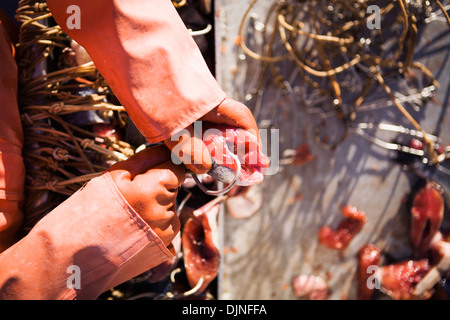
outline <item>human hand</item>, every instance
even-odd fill
[[[180,229],[180,222],[176,213],[175,201],[177,196],[178,187],[182,184],[185,179],[185,168],[174,164],[171,160],[170,151],[162,145],[144,150],[136,154],[125,161],[119,162],[113,165],[109,170],[110,174],[123,196],[144,221],[152,228],[155,233],[159,236],[166,246],[169,246],[171,242]]]
[[[200,137],[196,137],[194,133],[194,124],[187,127],[185,132],[181,134],[179,140],[175,140],[171,138],[164,141],[171,151],[177,150],[176,154],[185,165],[192,171],[197,174],[207,173],[211,169],[212,161],[208,149]],[[244,129],[255,135],[260,143],[260,138],[256,122],[250,110],[243,104],[230,98],[226,98],[220,105],[209,112],[199,119],[199,121],[204,121],[216,124],[220,124]]]

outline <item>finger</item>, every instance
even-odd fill
[[[161,209],[152,211],[151,220],[147,221],[147,222],[154,232],[159,236],[166,246],[169,245],[172,240],[179,231],[181,227],[180,221],[176,213],[175,205],[174,205],[167,209]]]
[[[149,221],[164,219],[166,219],[167,212],[175,205],[178,189],[173,189],[169,190],[159,183],[155,184],[151,184],[143,179],[142,175],[140,175],[127,187],[128,196],[127,201],[133,208],[144,220]],[[149,174],[148,173],[146,178],[153,177],[153,182],[160,177]]]
[[[137,175],[128,185],[127,192],[129,193],[133,192],[133,198],[138,199],[143,199],[138,202],[153,203],[162,206],[166,209],[173,205],[176,199],[178,187],[182,185],[186,177],[186,171],[183,165],[176,165],[170,161],[166,161],[166,162],[152,168],[145,173]],[[149,195],[153,195],[154,199],[149,199]]]
[[[212,110],[201,118],[200,120],[221,124],[238,127],[249,131],[258,138],[258,142],[260,140],[258,128],[256,122],[252,113],[248,107],[241,103],[237,101],[230,98],[226,98],[219,106]]]
[[[109,170],[110,172],[120,170],[126,171],[129,175],[129,180],[133,180],[135,177],[137,175],[145,173],[150,169],[156,166],[169,160],[170,158],[170,151],[167,147],[163,145],[157,146],[145,149],[137,153],[128,159],[124,161],[119,162],[113,165]]]
[[[180,228],[180,223],[176,211],[175,205],[179,186],[184,182],[185,176],[185,170],[184,166],[173,164],[170,160],[155,167],[142,174],[136,175],[132,182],[129,183],[127,190],[130,195],[129,203],[135,210],[147,223],[163,241],[167,246]]]
[[[175,206],[168,211],[172,216],[165,221],[160,221],[153,226],[152,228],[159,236],[166,246],[169,246],[172,241],[181,228],[181,223],[177,215]]]
[[[170,161],[166,162],[154,167],[152,170],[157,171],[160,176],[160,181],[163,186],[168,190],[176,189],[181,186],[184,182],[186,178],[186,171],[183,165],[177,165]]]
[[[174,156],[178,158],[186,167],[197,174],[207,173],[210,169],[212,164],[212,160],[209,152],[206,146],[203,142],[201,138],[197,137],[194,132],[194,127],[191,125],[179,133],[164,141]]]

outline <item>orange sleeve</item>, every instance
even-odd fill
[[[172,254],[157,235],[133,209],[118,190],[108,172],[101,176],[92,180],[40,220],[24,238],[0,254],[0,299],[35,299],[39,300],[60,299],[95,299],[103,292],[148,270],[172,258]]]
[[[189,125],[220,104],[227,97],[209,70],[195,42],[189,33],[170,0],[152,0],[148,1],[130,0],[47,0],[48,5],[56,21],[66,33],[86,49],[98,69],[109,84],[137,127],[149,142],[157,142],[167,139],[173,134]],[[74,14],[79,14],[79,30],[70,18],[75,18]],[[79,10],[73,11],[67,9],[72,5],[76,5]]]

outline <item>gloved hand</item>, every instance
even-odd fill
[[[175,203],[178,187],[185,181],[185,171],[184,167],[175,165],[171,160],[170,151],[163,145],[143,150],[125,161],[119,162],[109,168],[109,172],[117,187],[127,201],[131,206],[162,240],[167,247],[171,242],[180,229],[180,222],[176,213]]]
[[[175,154],[189,169],[198,174],[206,173],[210,170],[212,162],[211,157],[206,146],[199,135],[197,138],[194,134],[194,125],[191,125],[186,128],[186,132],[178,137],[166,139],[164,142],[172,151],[176,150]],[[250,110],[243,104],[230,98],[226,98],[221,104],[200,118],[199,121],[206,121],[210,123],[221,124],[241,128],[247,130],[258,138],[260,144],[260,138],[255,120]]]

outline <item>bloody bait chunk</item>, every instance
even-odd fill
[[[328,298],[330,291],[328,286],[326,282],[320,277],[312,275],[297,275],[292,280],[292,286],[294,293],[296,297],[305,297],[311,300],[324,300]]]
[[[293,162],[293,164],[297,166],[301,166],[312,161],[314,157],[311,153],[308,144],[301,144],[296,148],[295,152],[295,156]]]
[[[416,261],[410,260],[402,262],[381,267],[381,280],[383,291],[392,298],[396,300],[406,300],[417,299],[413,294],[416,286],[428,272],[431,269],[427,259],[422,260]]]
[[[334,230],[328,226],[323,226],[319,231],[319,240],[321,244],[331,249],[335,249],[340,250],[345,248],[356,234],[359,233],[363,226],[367,220],[366,215],[363,211],[359,211],[355,206],[347,205],[342,209],[342,213],[346,218],[341,221],[336,230]]]
[[[214,175],[215,179],[227,183],[231,182],[235,177],[237,169],[236,162],[231,154],[237,155],[241,165],[241,173],[237,183],[240,186],[249,186],[262,182],[266,171],[270,164],[269,158],[262,153],[262,149],[257,136],[244,129],[220,125],[212,125],[207,123],[203,123],[203,140],[215,162],[223,169]]]
[[[360,248],[358,255],[359,260],[357,273],[358,289],[358,300],[370,300],[375,290],[375,284],[371,280],[369,284],[369,277],[375,280],[374,275],[375,270],[373,266],[377,267],[380,265],[381,259],[380,251],[375,245],[371,244],[367,244]]]
[[[203,283],[197,292],[199,293],[205,290],[211,281],[217,276],[219,267],[220,253],[213,238],[214,236],[214,231],[209,220],[208,213],[204,212],[188,219],[184,226],[182,234],[182,241],[184,257],[184,264],[188,281],[191,287],[195,287],[203,277]],[[218,210],[218,204],[208,210]],[[217,215],[212,215],[214,219]]]
[[[411,216],[412,220],[410,232],[410,236],[412,244],[415,247],[418,254],[425,252],[431,247],[431,241],[439,230],[443,219],[444,209],[444,205],[442,195],[437,189],[433,183],[427,183],[424,188],[421,189],[414,198],[411,210]]]

